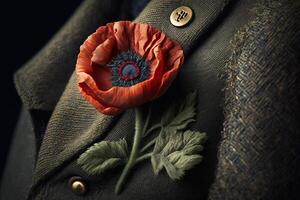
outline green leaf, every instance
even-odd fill
[[[128,156],[128,147],[127,143],[125,139],[121,139],[118,141],[102,141],[98,143],[96,143],[87,150],[78,158],[77,162],[82,168],[84,170],[89,174],[92,175],[98,175],[104,173],[105,171],[127,162]]]
[[[174,132],[172,128],[164,128],[161,133],[157,138],[151,158],[151,161],[154,173],[157,175],[164,167],[172,180],[177,180],[182,178],[186,171],[190,169],[202,161],[202,157],[199,153],[201,152],[203,148],[202,144],[206,141],[206,134],[196,131],[190,131],[192,130]]]
[[[162,126],[171,128],[175,131],[178,130],[182,130],[186,129],[189,124],[195,121],[196,121],[196,112],[197,92],[195,91],[186,96],[182,101],[169,107],[169,109],[163,114],[161,122]]]

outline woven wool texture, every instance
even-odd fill
[[[299,47],[299,20],[300,15],[299,8],[299,2],[287,1],[265,1],[257,6],[253,11],[256,15],[256,19],[251,22],[238,33],[232,42],[233,54],[228,65],[228,78],[226,92],[226,97],[224,131],[219,151],[219,162],[215,181],[210,191],[210,199],[296,199],[295,193],[299,188],[300,171],[296,169],[300,165],[299,154],[299,125],[295,119],[300,115],[294,111],[299,107],[299,82],[300,68]]]

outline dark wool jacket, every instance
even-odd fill
[[[300,40],[300,0],[151,0],[135,20],[136,22],[147,23],[160,29],[171,38],[179,42],[184,49],[185,61],[180,73],[171,87],[162,97],[154,102],[154,115],[158,116],[171,101],[185,97],[191,91],[198,89],[198,101],[197,122],[193,123],[193,129],[204,131],[209,135],[203,153],[203,162],[192,169],[179,181],[172,181],[164,171],[156,176],[152,173],[150,161],[136,166],[130,175],[124,191],[119,195],[114,195],[114,187],[121,170],[116,169],[99,176],[88,176],[76,163],[78,156],[94,143],[104,140],[117,140],[124,137],[131,141],[134,127],[134,114],[131,108],[116,117],[106,116],[96,111],[79,93],[74,72],[79,47],[87,37],[100,26],[113,21],[128,19],[128,2],[115,0],[85,0],[70,19],[39,53],[15,74],[15,85],[24,105],[15,132],[2,182],[0,198],[6,200],[40,199],[51,200],[81,199],[130,200],[140,199],[145,200],[198,200],[202,199],[221,200],[255,200],[300,199],[298,194],[300,175],[299,165],[300,145],[299,113],[295,111],[299,104]],[[185,5],[193,9],[194,17],[191,23],[181,28],[174,27],[169,20],[170,14],[175,8]],[[72,176],[81,176],[89,190],[82,197],[74,194],[67,183]]]

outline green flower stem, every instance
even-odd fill
[[[136,159],[136,163],[134,164],[137,164],[141,162],[150,158],[151,158],[152,152],[150,153],[148,153],[141,156]]]
[[[115,193],[118,194],[122,191],[125,181],[130,171],[136,162],[136,160],[138,156],[140,143],[142,138],[142,113],[141,108],[135,108],[136,117],[135,122],[135,132],[133,144],[129,158],[129,159],[123,170],[121,175],[118,180],[117,184],[115,188]]]

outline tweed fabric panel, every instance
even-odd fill
[[[226,97],[224,129],[218,155],[218,166],[215,181],[211,188],[209,199],[214,200],[220,199],[224,200],[231,199],[268,199],[272,200],[281,199],[295,199],[299,185],[300,172],[296,169],[300,162],[299,120],[299,114],[295,112],[299,105],[299,91],[300,59],[299,55],[300,29],[299,19],[300,15],[299,2],[285,0],[287,1],[264,1],[258,4],[253,11],[257,17],[238,33],[232,43],[233,54],[228,65],[228,79],[225,93]]]

